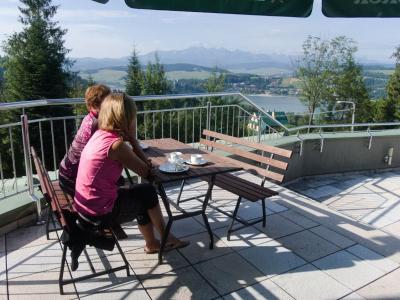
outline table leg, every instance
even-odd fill
[[[183,190],[185,183],[186,181],[184,180],[186,179],[182,180],[181,185],[177,199],[177,205],[179,205]]]
[[[161,238],[161,242],[160,249],[158,255],[158,260],[159,264],[162,264],[162,260],[163,252],[165,248],[166,242],[168,238],[172,224],[173,220],[172,211],[171,213],[170,207],[166,193],[164,188],[162,184],[161,183],[156,186],[158,190],[162,200],[168,216],[168,221],[163,234]]]
[[[213,249],[214,241],[213,234],[206,215],[206,209],[208,205],[208,203],[211,197],[212,191],[214,184],[215,179],[215,175],[214,174],[211,178],[211,179],[208,184],[209,184],[207,192],[205,196],[204,201],[202,207],[202,217],[209,235],[210,242],[209,243],[209,249]]]

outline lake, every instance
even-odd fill
[[[277,96],[271,95],[273,96],[265,95],[246,95],[259,106],[266,110],[273,111],[280,111],[298,113],[302,113],[307,112],[307,107],[303,104],[301,102],[298,97],[292,96]]]

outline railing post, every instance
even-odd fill
[[[259,143],[261,142],[261,138],[262,124],[261,114],[259,114],[258,117],[258,131],[257,142]]]
[[[22,136],[23,144],[23,149],[25,165],[25,169],[28,187],[28,193],[32,200],[36,202],[37,210],[37,225],[43,224],[41,213],[41,204],[40,200],[34,195],[33,182],[33,176],[31,160],[30,155],[29,129],[28,118],[26,114],[22,114],[21,117]]]
[[[208,130],[210,130],[211,124],[211,102],[208,101],[207,104],[207,116],[206,121],[207,119],[206,128]]]

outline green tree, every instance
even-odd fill
[[[90,73],[87,79],[86,87],[88,87],[92,86],[96,84],[96,82],[91,74]]]
[[[131,56],[129,60],[128,69],[126,78],[125,83],[125,89],[127,94],[133,96],[137,96],[142,94],[142,90],[144,82],[144,74],[136,49],[133,49]]]
[[[387,92],[387,99],[382,106],[384,121],[391,122],[400,120],[400,46],[396,48],[396,49],[393,55],[396,61],[395,70],[393,74],[391,75],[388,83],[386,88]]]
[[[356,43],[352,40],[343,36],[339,36],[331,40],[331,52],[333,56],[332,61],[332,85],[325,101],[325,107],[327,111],[333,111],[340,107],[347,110],[339,115],[334,115],[330,113],[326,114],[327,119],[326,122],[331,122],[339,117],[342,120],[351,121],[352,110],[353,106],[349,103],[344,103],[340,106],[336,105],[338,101],[354,102],[356,108],[355,117],[355,122],[368,122],[372,121],[373,117],[371,109],[371,103],[362,72],[362,67],[355,61],[355,54],[357,51]]]
[[[161,63],[157,54],[155,54],[155,63],[148,62],[144,76],[141,95],[164,95],[169,93],[170,87],[165,72],[164,67]],[[159,117],[155,113],[149,116],[148,114],[138,117],[138,131],[139,137],[143,139],[145,137],[157,138],[163,130],[161,127],[162,123]],[[138,109],[146,111],[153,110],[161,110],[175,107],[175,104],[173,100],[165,100],[163,101],[148,101],[144,103],[138,103]]]
[[[160,95],[167,94],[170,89],[168,81],[165,73],[164,66],[160,62],[159,58],[157,54],[155,54],[155,63],[148,62],[146,69],[145,76],[143,87],[143,95]]]
[[[69,84],[71,62],[67,57],[69,50],[65,48],[63,38],[66,33],[53,19],[57,11],[57,6],[52,5],[51,0],[21,0],[19,20],[23,27],[21,32],[12,34],[4,45],[5,60],[4,65],[4,96],[7,101],[15,101],[37,99],[65,98],[69,96]],[[72,109],[68,107],[44,107],[26,110],[30,119],[40,117],[52,117],[72,114]],[[65,150],[64,143],[63,127],[54,122],[54,139],[57,159],[61,159]],[[43,138],[45,154],[53,153],[51,148],[52,142],[50,124],[43,124]],[[38,129],[31,128],[31,144],[37,147],[40,145]],[[49,160],[47,165],[51,165],[52,155],[45,155]],[[18,121],[19,117],[16,112],[13,119]],[[67,133],[72,132],[68,122]],[[14,145],[16,149],[21,149],[20,145]],[[22,170],[21,163],[17,169]],[[10,145],[1,148],[9,149]],[[18,162],[23,160],[17,157]]]
[[[5,58],[5,94],[8,101],[49,98],[60,98],[68,96],[68,87],[67,85],[69,74],[68,70],[71,65],[71,61],[66,58],[66,54],[70,51],[64,47],[64,42],[63,38],[66,32],[58,26],[58,23],[52,20],[57,11],[57,6],[52,5],[50,0],[19,0],[23,6],[19,8],[21,15],[19,19],[23,26],[22,32],[14,33],[7,41],[4,46]]]
[[[368,93],[365,85],[361,66],[355,62],[355,55],[357,48],[354,40],[341,36],[328,40],[309,36],[303,45],[303,53],[298,65],[297,74],[300,80],[301,88],[301,101],[307,105],[310,114],[309,123],[311,125],[314,118],[315,111],[318,107],[321,112],[329,112],[319,119],[323,122],[333,122],[338,116],[331,113],[337,108],[337,101],[347,101],[354,102],[357,108],[356,113],[357,121],[370,121],[372,118]],[[351,120],[351,111],[340,115],[342,119]],[[346,107],[350,107],[348,103]]]
[[[298,62],[297,71],[297,76],[300,80],[300,87],[301,91],[300,100],[308,107],[308,111],[310,115],[309,124],[311,125],[313,121],[316,109],[321,106],[322,102],[328,93],[327,89],[330,85],[331,79],[330,72],[331,68],[330,49],[329,41],[323,40],[321,38],[309,36],[302,45],[303,53]]]

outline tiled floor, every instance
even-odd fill
[[[288,187],[306,196],[323,203],[336,210],[359,221],[384,230],[400,237],[400,171],[390,171],[381,173],[338,175],[327,177],[313,177],[301,180],[289,186]]]
[[[124,271],[65,286],[66,296],[60,296],[58,292],[58,278],[61,248],[53,232],[51,242],[45,239],[43,226],[34,226],[20,229],[0,238],[0,299],[74,299],[78,298],[109,299],[375,299],[380,298],[391,299],[400,298],[400,239],[387,232],[358,222],[322,204],[287,189],[270,184],[281,194],[267,201],[267,228],[258,225],[239,230],[227,241],[226,230],[230,220],[223,215],[211,209],[207,211],[215,237],[215,245],[213,250],[208,249],[208,237],[201,218],[194,218],[174,223],[173,231],[177,235],[192,242],[189,247],[167,253],[163,265],[157,265],[157,255],[146,255],[143,250],[143,243],[135,223],[126,224],[125,229],[130,237],[121,244],[132,270],[132,274],[129,278]],[[122,260],[117,251],[103,252],[88,248],[89,253],[97,270],[122,264]],[[217,190],[213,195],[213,199],[219,207],[229,210],[233,209],[236,197],[231,194]],[[261,204],[244,202],[240,213],[244,219],[253,219],[261,215]],[[82,256],[79,269],[74,272],[65,271],[65,278],[89,274],[90,268]],[[204,183],[196,182],[188,186],[186,194],[201,194],[205,188]],[[366,188],[361,182],[352,177],[351,182],[356,185],[355,189]],[[390,175],[380,180],[390,191]],[[259,180],[251,175],[243,173],[239,175],[254,181]],[[177,189],[169,188],[170,197],[176,195]],[[393,222],[391,230],[396,231],[400,226]],[[337,179],[325,180],[324,184],[333,184]],[[320,188],[314,182],[310,189]],[[379,178],[375,177],[368,185]]]

